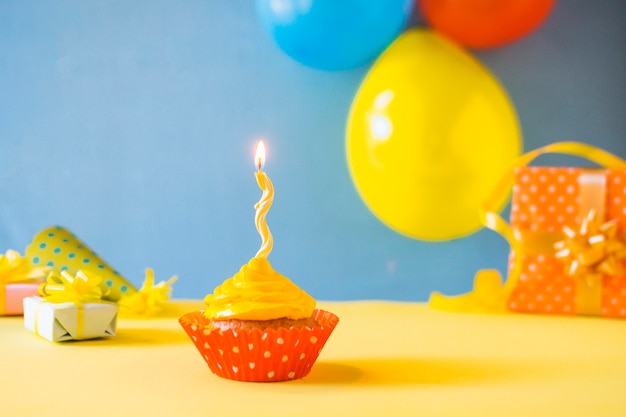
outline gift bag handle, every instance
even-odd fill
[[[513,253],[520,253],[520,240],[516,238],[515,233],[508,222],[497,212],[500,203],[510,191],[513,185],[515,171],[519,168],[524,167],[541,155],[551,153],[562,154],[581,157],[610,169],[626,169],[626,161],[608,152],[594,146],[577,142],[558,142],[531,151],[521,156],[509,167],[482,206],[479,213],[482,225],[499,233],[507,240]],[[516,284],[522,268],[521,257],[517,256],[504,285],[499,272],[495,270],[481,270],[475,275],[474,290],[470,293],[458,296],[448,297],[435,292],[431,296],[429,305],[434,308],[451,311],[486,311],[505,310],[507,297]]]

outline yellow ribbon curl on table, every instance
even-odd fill
[[[119,302],[121,306],[139,315],[146,316],[153,316],[157,314],[162,310],[164,305],[170,298],[172,290],[172,285],[177,281],[177,276],[173,276],[167,281],[161,281],[155,285],[154,272],[151,268],[146,268],[146,276],[143,285],[137,292],[130,294],[123,294]]]
[[[19,252],[10,249],[4,254],[0,254],[0,315],[5,314],[6,302],[6,286],[10,283],[24,283],[35,282],[44,277],[49,268],[43,267],[34,267],[29,259],[21,256]]]
[[[40,285],[39,292],[46,301],[53,303],[63,303],[72,302],[77,308],[77,332],[76,339],[81,339],[84,331],[84,303],[100,302],[104,294],[101,286],[102,278],[86,271],[78,270],[74,276],[65,271],[61,271],[59,275],[55,272],[51,272],[47,277],[45,282]],[[39,328],[37,322],[35,322],[35,329]]]
[[[575,278],[580,278],[583,271],[588,272],[592,270],[577,268],[572,270],[571,264],[573,260],[578,259],[588,267],[592,265],[613,264],[624,258],[622,243],[613,232],[611,224],[599,225],[593,223],[593,232],[590,236],[584,229],[582,234],[571,231],[536,233],[519,230],[511,227],[496,211],[501,198],[508,193],[513,184],[515,170],[528,164],[540,155],[548,153],[558,153],[582,157],[609,169],[626,169],[626,161],[608,152],[591,145],[575,142],[559,142],[542,147],[521,156],[506,172],[483,205],[480,211],[481,223],[486,227],[502,235],[510,245],[512,254],[553,252],[568,264],[568,273]],[[508,279],[504,282],[499,272],[495,270],[479,270],[475,276],[473,292],[457,296],[446,296],[436,292],[431,293],[429,304],[432,308],[449,311],[505,311],[507,300],[518,281],[522,272],[522,256],[514,256],[514,262],[509,271]],[[586,295],[583,290],[581,300],[577,300],[577,313],[590,314],[597,314],[599,309],[598,298],[599,285],[593,285],[595,293]],[[588,204],[587,210],[581,207],[582,215],[587,215],[586,220],[581,223],[581,229],[591,226],[595,201],[591,196],[602,194],[604,185],[589,188],[589,196],[583,199],[581,206]],[[603,257],[590,264],[586,248],[601,239],[606,240],[611,250],[608,255]],[[594,277],[584,277],[585,282],[593,281]],[[600,237],[595,231],[609,232]],[[599,209],[604,210],[604,203],[602,199]],[[581,245],[581,236],[588,241]],[[571,256],[572,261],[566,261]],[[569,241],[576,241],[576,245]]]

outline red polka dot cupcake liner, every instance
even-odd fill
[[[338,317],[332,313],[317,309],[312,315],[320,325],[316,327],[241,330],[224,330],[207,328],[209,321],[200,310],[186,314],[178,320],[195,345],[213,373],[221,377],[233,380],[256,382],[272,382],[285,381],[302,378],[309,373],[327,340],[339,321]]]

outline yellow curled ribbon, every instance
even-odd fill
[[[123,294],[119,302],[120,305],[139,315],[146,316],[153,316],[157,314],[162,310],[164,305],[170,298],[172,290],[172,285],[177,281],[177,276],[173,276],[167,281],[162,281],[155,285],[154,272],[151,268],[146,268],[146,276],[143,285],[138,291],[131,294]]]
[[[540,155],[548,153],[557,153],[582,157],[610,169],[626,169],[626,161],[608,152],[591,145],[575,142],[559,142],[539,148],[523,155],[515,161],[503,176],[481,208],[480,213],[481,223],[486,227],[502,235],[510,245],[512,254],[521,254],[531,252],[555,253],[568,247],[568,243],[557,243],[567,239],[568,233],[540,233],[539,235],[512,228],[497,212],[498,204],[510,191],[513,184],[515,170],[528,164]],[[481,270],[476,273],[473,292],[457,296],[445,296],[436,292],[431,293],[429,304],[432,308],[449,311],[505,311],[507,300],[522,274],[522,256],[514,256],[514,260],[507,279],[504,283],[499,272],[495,270]],[[610,237],[611,255],[606,261],[612,264],[621,259],[621,248],[614,249],[617,241],[607,234],[606,238]],[[579,305],[579,313],[591,311],[597,314],[597,304],[594,300],[591,307]],[[594,198],[590,197],[582,199],[591,205],[595,204]],[[568,255],[578,256],[576,249],[570,248]],[[582,212],[586,215],[593,207],[586,211],[581,207]],[[596,234],[591,243],[599,238]],[[560,259],[566,256],[564,251]],[[603,211],[603,200],[600,207]],[[597,295],[591,298],[597,299]]]
[[[73,276],[64,270],[59,274],[52,272],[48,275],[45,282],[40,285],[39,292],[46,301],[53,303],[64,303],[69,302],[74,303],[77,308],[77,334],[76,339],[81,339],[84,331],[84,303],[96,302],[100,302],[104,294],[101,286],[102,278],[89,272],[80,270]],[[38,328],[37,323],[35,323],[35,328]]]
[[[34,267],[28,258],[21,256],[19,252],[10,249],[4,254],[0,254],[0,316],[4,315],[6,306],[6,286],[10,283],[24,283],[35,282],[43,278],[47,272],[49,268],[43,267]]]

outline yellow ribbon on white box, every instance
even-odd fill
[[[40,292],[43,297],[27,297],[24,301],[24,320],[26,328],[51,341],[79,340],[114,335],[118,310],[117,306],[111,303],[102,301],[101,277],[79,270],[74,276],[63,270],[60,274],[50,273],[45,282],[40,285]]]
[[[41,284],[40,288],[40,292],[46,301],[53,303],[73,303],[76,307],[77,311],[76,328],[76,339],[82,339],[84,334],[84,326],[85,316],[83,303],[101,301],[103,293],[100,286],[102,279],[98,276],[81,271],[78,271],[74,277],[66,271],[63,271],[58,275],[54,273],[49,274],[46,282]]]
[[[576,280],[581,291],[577,292],[577,314],[598,314],[600,310],[601,292],[601,273],[617,271],[626,255],[624,248],[624,241],[615,233],[615,229],[611,222],[603,223],[605,203],[605,188],[604,173],[598,169],[584,170],[579,183],[581,191],[579,211],[584,219],[578,231],[566,230],[561,233],[537,233],[513,229],[496,211],[499,203],[512,187],[515,170],[528,164],[540,155],[548,153],[557,153],[582,157],[609,169],[626,169],[626,161],[606,151],[590,145],[576,142],[559,142],[539,148],[520,157],[507,171],[483,205],[480,212],[482,225],[499,233],[509,242],[512,254],[535,253],[553,253],[567,264],[566,273]],[[481,270],[476,273],[473,292],[457,296],[445,296],[436,292],[432,293],[429,302],[430,306],[437,309],[451,311],[504,311],[510,294],[517,284],[522,272],[522,256],[514,256],[514,262],[509,271],[508,279],[504,282],[499,272],[495,270]],[[602,245],[602,259],[594,259],[591,263],[588,256]],[[609,271],[601,269],[608,265],[616,266]],[[604,265],[600,269],[588,267],[592,265]],[[572,263],[579,263],[580,267],[572,268]]]

